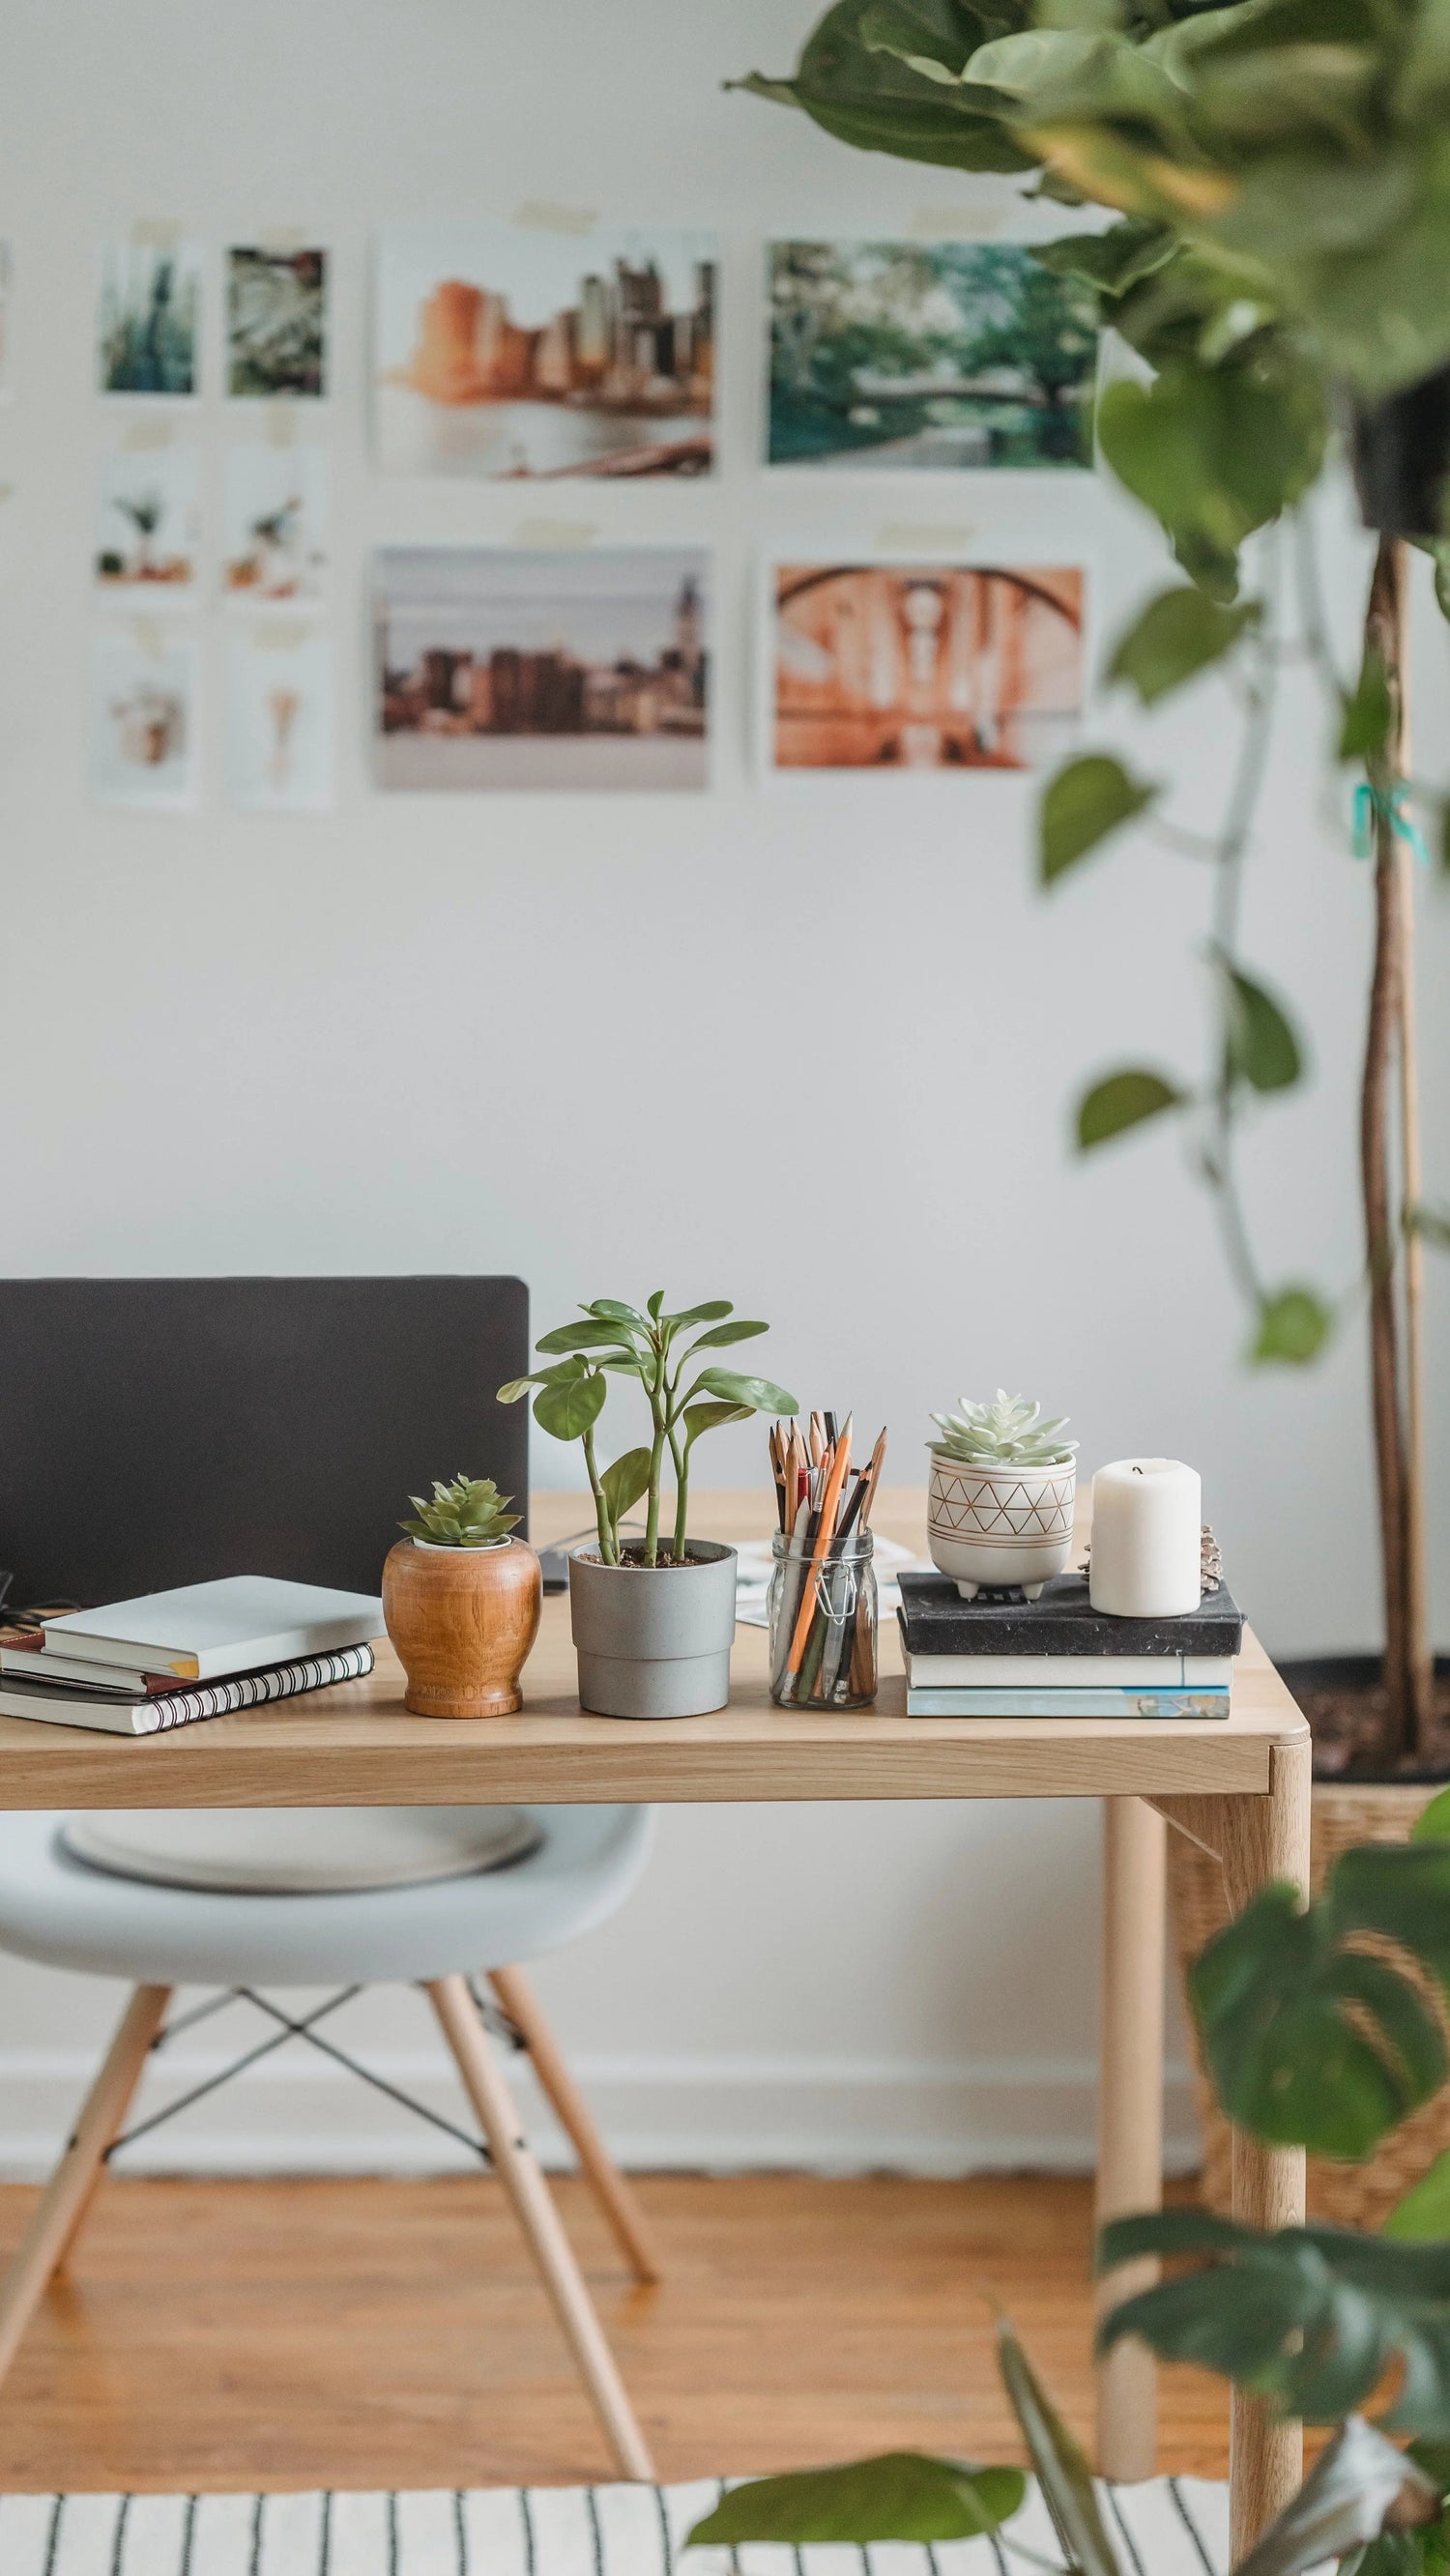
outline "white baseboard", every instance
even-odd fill
[[[572,2064],[615,2155],[631,2169],[891,2171],[928,2176],[1019,2170],[1085,2173],[1094,2163],[1096,2064],[1089,2058],[999,2057],[966,2062],[750,2055],[596,2055],[580,2052]],[[428,2173],[469,2170],[466,2150],[323,2060],[297,2051],[252,2071],[129,2148],[116,2170],[211,2173]],[[95,2066],[82,2052],[18,2050],[0,2051],[0,2178],[38,2179],[55,2159]],[[434,2051],[365,2052],[373,2070],[464,2128],[473,2125],[459,2091]],[[227,2051],[182,2043],[154,2068],[132,2117],[141,2118],[228,2064]],[[1192,2171],[1199,2157],[1186,2068],[1171,2066],[1166,2085],[1166,2159],[1170,2172]],[[545,2164],[564,2167],[570,2155],[522,2060],[512,2060],[524,2114]]]

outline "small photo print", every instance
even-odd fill
[[[707,770],[707,555],[699,547],[544,551],[453,547],[384,549],[375,557],[378,777],[384,790],[702,790]]]
[[[1085,575],[1081,567],[816,563],[779,566],[773,576],[774,637],[770,753],[776,769],[1032,769],[1058,757],[1070,742],[1083,704]]]
[[[1054,276],[1020,243],[786,242],[769,244],[770,343],[767,460],[771,465],[898,469],[1081,468],[1091,464],[1091,415],[1099,343],[1093,299],[1078,281]]]
[[[326,303],[327,253],[322,249],[276,250],[261,246],[236,246],[227,252],[226,327],[227,394],[239,398],[321,398],[326,392]]]
[[[195,447],[166,446],[104,454],[99,461],[98,514],[93,570],[97,585],[107,593],[121,594],[159,606],[175,599],[187,604],[197,585],[200,536],[200,456]]]
[[[260,442],[232,446],[226,460],[221,586],[227,598],[249,604],[309,603],[322,597],[327,571],[330,459],[321,445],[274,446]]]
[[[377,460],[385,470],[421,476],[625,478],[699,475],[712,465],[717,253],[714,236],[676,230],[599,227],[582,240],[495,222],[397,225],[381,236],[376,270],[375,391]]]
[[[330,638],[292,623],[268,622],[233,626],[227,641],[227,783],[229,802],[243,810],[306,812],[328,811],[333,801],[333,664]]]
[[[108,244],[103,251],[97,322],[98,383],[101,393],[122,395],[191,396],[198,390],[202,289],[202,253],[194,243],[157,244],[135,239]]]
[[[122,632],[98,636],[93,647],[92,729],[90,770],[93,793],[104,802],[141,808],[183,810],[197,804],[199,781],[197,722],[198,651],[192,638],[141,639]]]

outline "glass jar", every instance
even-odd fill
[[[871,1704],[877,1692],[877,1594],[871,1530],[856,1529],[821,1555],[806,1556],[804,1526],[791,1537],[778,1530],[773,1539],[773,1562],[768,1604],[771,1699],[778,1705],[854,1708]]]

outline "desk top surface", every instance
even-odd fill
[[[1308,1726],[1256,1638],[1247,1631],[1228,1721],[1131,1720],[908,1719],[896,1621],[882,1619],[880,1697],[869,1711],[813,1714],[770,1705],[763,1630],[737,1628],[729,1707],[704,1717],[643,1723],[595,1717],[579,1710],[566,1597],[550,1596],[524,1677],[525,1710],[505,1719],[447,1721],[412,1717],[402,1706],[402,1674],[386,1641],[367,1679],[139,1740],[21,1719],[0,1719],[0,1808],[495,1803],[695,1802],[1099,1795],[1267,1795],[1275,1746],[1304,1737]],[[693,1534],[728,1539],[766,1535],[773,1522],[770,1497],[755,1493],[701,1495],[690,1516]],[[923,1550],[926,1502],[920,1490],[883,1488],[874,1518],[880,1533]],[[588,1495],[538,1493],[529,1524],[536,1546],[583,1529],[589,1517]]]

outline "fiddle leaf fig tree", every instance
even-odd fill
[[[1392,1753],[1430,1750],[1432,1666],[1425,1613],[1420,1272],[1423,1244],[1445,1242],[1450,1222],[1424,1203],[1417,1163],[1409,854],[1420,844],[1410,807],[1403,648],[1408,542],[1432,556],[1437,599],[1450,616],[1450,11],[1440,0],[836,0],[809,36],[794,74],[740,83],[854,146],[968,171],[1030,174],[1029,193],[1100,217],[1034,248],[1047,268],[1081,283],[1134,363],[1107,369],[1095,412],[1098,452],[1115,478],[1159,523],[1177,567],[1109,648],[1106,684],[1148,710],[1205,681],[1229,682],[1242,714],[1217,815],[1178,817],[1164,780],[1137,777],[1113,748],[1091,746],[1048,779],[1040,808],[1041,881],[1056,886],[1110,841],[1146,831],[1203,868],[1208,895],[1207,1027],[1198,1067],[1137,1063],[1104,1068],[1077,1106],[1076,1143],[1089,1153],[1145,1125],[1177,1124],[1214,1199],[1228,1267],[1251,1317],[1246,1351],[1257,1362],[1301,1365],[1318,1357],[1343,1319],[1368,1304]],[[1373,873],[1375,925],[1359,1111],[1365,1274],[1341,1294],[1265,1270],[1238,1184],[1236,1147],[1244,1118],[1298,1086],[1307,1058],[1291,1009],[1242,950],[1242,887],[1283,670],[1304,661],[1323,683],[1325,773],[1359,767],[1358,836]],[[1356,669],[1340,667],[1322,610],[1308,503],[1347,417],[1365,523],[1376,533]],[[1448,861],[1450,805],[1437,799]]]
[[[601,1558],[609,1566],[621,1563],[620,1523],[642,1498],[647,1501],[642,1563],[655,1568],[660,1562],[659,1528],[667,1457],[675,1478],[675,1514],[670,1563],[686,1562],[689,1484],[694,1443],[706,1432],[760,1412],[793,1417],[798,1400],[772,1381],[719,1366],[709,1359],[694,1368],[699,1356],[766,1333],[768,1324],[735,1316],[731,1301],[712,1300],[673,1314],[664,1313],[664,1291],[655,1291],[643,1310],[619,1300],[599,1299],[581,1308],[580,1320],[551,1329],[535,1345],[549,1364],[501,1386],[497,1400],[512,1404],[537,1388],[532,1411],[541,1428],[563,1441],[581,1440],[595,1508]],[[651,1442],[623,1453],[605,1470],[599,1465],[593,1432],[607,1398],[609,1374],[637,1378],[650,1408]]]

